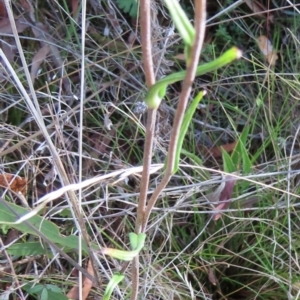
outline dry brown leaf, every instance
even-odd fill
[[[86,300],[88,296],[93,285],[92,281],[89,279],[85,277],[84,276],[83,282],[82,295],[82,299],[85,300]],[[79,288],[78,286],[74,286],[68,293],[66,296],[70,299],[75,300],[79,299]],[[91,260],[89,260],[87,268],[87,272],[93,276],[94,276],[94,272]]]
[[[273,22],[274,17],[272,14],[268,13],[268,9],[262,4],[258,1],[254,0],[245,0],[245,2],[252,11],[258,16],[264,18],[269,18],[267,19],[271,22]]]
[[[73,17],[77,14],[78,10],[78,6],[79,6],[78,0],[71,0],[71,12],[72,10],[71,14]]]
[[[46,58],[50,51],[50,49],[49,45],[46,44],[41,48],[39,50],[34,56],[32,60],[31,72],[30,72],[32,83],[34,84],[35,79],[41,64]]]
[[[185,61],[186,59],[185,55],[182,53],[175,55],[173,58],[177,60]]]
[[[50,53],[54,64],[59,71],[60,74],[66,73],[64,71],[64,63],[61,57],[60,53],[58,49],[55,45],[55,41],[48,32],[48,29],[44,24],[40,23],[36,23],[34,27],[32,27],[32,30],[36,38],[41,40],[41,43],[42,47],[48,45],[50,49]],[[72,95],[71,86],[69,79],[67,76],[63,76],[62,78],[62,82],[65,92],[66,90],[67,95]],[[67,104],[71,105],[71,102]],[[47,40],[45,38],[46,36]]]
[[[213,285],[217,285],[218,280],[217,279],[214,273],[214,269],[213,268],[209,268],[208,277],[208,278],[211,284],[212,283]]]
[[[272,66],[275,66],[278,56],[275,50],[273,50],[273,47],[270,41],[266,36],[262,35],[261,36],[257,38],[257,42],[260,49],[266,58],[267,62]]]
[[[0,35],[3,34],[12,34],[12,28],[10,22],[8,18],[4,18],[0,20]],[[27,22],[25,18],[21,17],[17,19],[16,18],[15,22],[18,33],[22,33],[23,31],[29,27],[29,23]]]
[[[3,37],[1,43],[1,47],[9,62],[12,63],[16,54],[17,50],[16,44],[14,39]],[[3,34],[12,34],[12,28],[10,24],[10,22],[6,16],[5,17],[5,18],[0,19],[0,35]],[[27,21],[23,18],[21,17],[15,21],[18,33],[22,33],[29,26]],[[4,68],[3,67],[0,71],[0,82],[1,82],[6,79],[6,72]],[[0,17],[3,13],[3,12],[1,4],[0,5]]]
[[[7,173],[2,173],[4,174],[0,174],[0,186],[6,188],[7,188],[17,193],[20,192],[24,195],[26,195],[27,191],[27,181],[26,179],[16,175]]]
[[[215,158],[221,157],[222,155],[222,149],[226,151],[226,152],[230,152],[233,151],[236,146],[237,142],[236,140],[235,142],[227,144],[225,144],[221,146],[216,146],[209,149],[208,148],[208,153],[212,155]]]

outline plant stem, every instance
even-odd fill
[[[138,202],[136,226],[136,234],[141,233],[142,225],[146,206],[148,186],[149,186],[150,170],[152,154],[154,135],[155,126],[157,109],[148,109],[146,130],[143,160],[143,171],[141,180],[139,200]],[[151,27],[151,0],[140,1],[140,13],[141,35],[142,53],[144,70],[147,88],[150,88],[155,82],[155,77],[152,58]],[[133,260],[132,271],[132,289],[131,300],[136,300],[138,295],[139,279],[139,255]]]
[[[156,189],[152,195],[147,206],[145,211],[144,218],[142,226],[142,230],[145,231],[148,221],[149,217],[158,197],[169,181],[173,173],[176,151],[176,146],[178,141],[180,130],[184,115],[187,105],[191,90],[191,87],[196,74],[196,70],[204,39],[205,30],[206,14],[206,0],[199,0],[195,2],[195,27],[196,33],[194,45],[192,46],[191,61],[187,69],[186,76],[183,83],[182,92],[180,96],[179,103],[176,112],[173,124],[175,125],[172,130],[170,144],[168,154],[168,158],[166,170],[161,182]]]

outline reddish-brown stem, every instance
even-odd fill
[[[155,127],[157,109],[149,109],[147,115],[147,121],[143,161],[143,171],[141,180],[139,201],[138,202],[136,226],[136,232],[137,234],[141,232],[141,227],[145,211],[147,199],[147,194],[149,183],[151,162]],[[147,88],[150,88],[155,82],[155,76],[153,66],[152,54],[151,31],[151,0],[140,1],[140,13],[141,35],[144,71]],[[132,271],[132,289],[131,300],[137,299],[139,283],[139,255],[133,260]]]
[[[195,77],[198,61],[201,51],[204,39],[205,30],[206,14],[206,0],[196,0],[195,3],[195,25],[196,35],[194,44],[192,50],[191,56],[191,60],[190,64],[187,69],[187,73],[183,83],[182,92],[179,99],[179,103],[176,111],[174,120],[173,124],[174,124],[171,135],[170,144],[168,154],[168,161],[165,173],[161,182],[152,195],[147,206],[145,211],[144,218],[142,226],[142,230],[145,231],[148,221],[149,217],[154,206],[159,196],[162,191],[166,186],[170,179],[174,168],[175,157],[176,151],[176,147],[182,122],[187,105],[191,90],[191,87]]]
[[[145,142],[144,148],[143,165],[143,171],[141,180],[139,200],[138,205],[137,212],[136,229],[136,233],[141,233],[141,226],[146,205],[149,181],[151,161],[153,145],[154,133],[156,117],[156,109],[148,109]],[[150,88],[155,82],[155,76],[153,66],[152,54],[151,31],[151,8],[150,4],[151,0],[145,0],[140,2],[140,14],[141,32],[141,36],[143,59],[143,63],[146,82],[147,88]]]

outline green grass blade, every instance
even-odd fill
[[[251,170],[252,164],[248,154],[248,150],[246,148],[246,144],[250,128],[250,126],[246,126],[243,131],[239,138],[236,146],[231,156],[233,164],[235,164],[238,170],[238,166],[242,163],[243,170],[244,174],[248,174]]]
[[[222,148],[221,147],[222,152],[222,156],[224,168],[224,171],[228,173],[232,173],[236,171],[236,166],[233,162],[231,156]]]

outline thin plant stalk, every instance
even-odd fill
[[[138,202],[136,226],[136,232],[137,234],[141,233],[143,220],[146,207],[147,194],[149,183],[151,162],[155,128],[157,108],[153,109],[148,109],[144,151],[143,162],[143,171],[141,180],[139,201]],[[140,9],[141,35],[142,52],[144,71],[147,88],[150,88],[155,82],[155,76],[152,57],[151,28],[151,0],[140,1]],[[132,266],[132,289],[131,300],[136,300],[138,295],[139,281],[139,255],[133,259]]]
[[[182,92],[180,96],[178,106],[175,115],[174,122],[174,126],[172,130],[169,149],[168,154],[168,161],[164,176],[163,177],[161,182],[156,189],[152,195],[146,208],[142,225],[142,230],[145,232],[149,217],[154,206],[159,196],[168,183],[173,173],[176,155],[176,149],[179,136],[180,130],[190,94],[191,90],[191,87],[195,77],[198,64],[199,57],[202,49],[204,38],[205,33],[206,11],[206,0],[195,1],[195,28],[196,32],[195,41],[192,49],[190,62],[187,68],[187,72],[183,84]]]
[[[137,234],[141,232],[141,226],[146,206],[147,194],[149,183],[151,161],[152,153],[157,109],[148,109],[147,118],[145,141],[143,160],[143,171],[141,181],[139,198],[137,211],[136,232]],[[151,0],[140,1],[140,9],[141,31],[142,53],[144,70],[147,88],[149,89],[155,82],[155,77],[152,57],[151,29]]]

